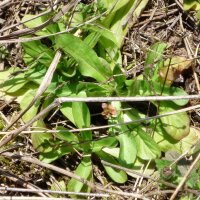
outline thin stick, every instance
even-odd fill
[[[172,195],[170,199],[170,200],[174,200],[178,193],[181,189],[189,176],[195,166],[200,159],[200,152],[198,155],[191,165],[189,169],[182,179],[178,186]]]
[[[43,198],[39,197],[33,197],[35,196],[31,197],[17,196],[1,196],[0,199],[3,200],[74,200],[74,197],[73,199],[71,198],[64,198],[48,197],[41,197]],[[81,199],[75,199],[78,200],[83,200]]]
[[[91,197],[108,197],[111,195],[107,194],[95,193],[91,193],[75,192],[62,191],[50,190],[34,189],[30,189],[18,188],[4,187],[0,187],[0,191],[10,191],[15,192],[32,193],[37,193],[41,192],[44,193],[53,194],[70,195],[86,196]]]
[[[133,197],[145,200],[149,200],[149,199],[140,194],[135,193],[123,192],[107,189],[106,189],[99,185],[93,183],[71,172],[53,165],[41,162],[41,161],[35,158],[33,158],[29,156],[25,156],[8,152],[5,152],[1,154],[1,155],[11,159],[18,159],[23,161],[41,166],[47,168],[56,172],[72,178],[85,184],[94,190],[102,191],[102,192],[114,194],[122,196],[126,196]]]
[[[184,112],[200,108],[200,105],[195,105],[197,106],[193,106],[175,111],[151,117],[148,117],[132,121],[115,124],[101,126],[86,128],[78,129],[68,130],[68,132],[78,132],[83,131],[96,130],[109,128],[123,125],[127,125],[129,124],[143,122],[141,121],[156,119],[167,116]],[[7,137],[0,141],[0,148],[6,144],[23,131],[31,125],[41,117],[56,107],[60,105],[60,103],[59,98],[57,99],[55,99],[53,103],[39,113],[33,118],[23,126],[13,131],[9,132],[10,133]],[[53,130],[49,132],[53,133],[55,131]],[[9,133],[7,132],[0,132],[3,133]],[[41,130],[40,133],[42,132]]]
[[[200,99],[200,95],[185,95],[183,96],[145,96],[147,97],[143,96],[125,97],[62,97],[58,98],[58,100],[60,103],[67,102],[104,102],[119,101],[128,102],[145,101],[166,101],[175,100],[192,99]]]

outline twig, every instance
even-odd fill
[[[133,123],[137,123],[148,120],[156,119],[167,116],[184,112],[200,108],[200,105],[195,105],[197,106],[193,106],[186,108],[177,110],[177,111],[170,112],[163,114],[151,117],[148,117],[132,121],[122,123],[107,125],[94,127],[78,129],[69,130],[68,132],[76,132],[92,130],[96,130],[109,128],[118,126],[131,124]],[[23,131],[31,125],[41,117],[53,109],[61,104],[60,98],[56,99],[55,98],[54,102],[47,107],[39,113],[33,118],[29,121],[23,126],[16,130],[10,132],[10,133],[7,137],[0,141],[0,148],[6,144]],[[51,131],[49,132],[53,132],[55,131]]]
[[[181,189],[189,176],[195,166],[200,159],[200,152],[198,155],[191,165],[187,172],[184,176],[174,192],[171,197],[170,200],[174,200],[178,193]]]
[[[147,101],[166,101],[175,100],[192,99],[200,99],[200,95],[187,95],[183,96],[145,96],[147,97],[143,96],[125,97],[61,97],[57,100],[61,103],[68,102],[108,102],[117,101],[130,102]]]
[[[74,197],[73,199],[71,198],[64,198],[48,197],[41,197],[43,198],[39,197],[33,197],[35,196],[31,197],[17,196],[2,196],[1,195],[0,200],[74,200]],[[83,200],[81,199],[75,199],[78,200]]]
[[[9,152],[5,152],[1,154],[1,155],[11,159],[17,159],[34,164],[47,168],[56,172],[72,178],[85,184],[94,190],[102,191],[102,192],[114,194],[122,196],[126,196],[133,197],[145,200],[149,200],[149,199],[140,194],[134,193],[123,192],[107,189],[106,189],[99,185],[93,183],[73,173],[66,170],[50,164],[44,163],[39,160],[35,158],[32,158],[30,157],[17,154],[14,154]]]
[[[0,8],[2,8],[8,5],[9,5],[9,3],[13,0],[4,0],[4,1],[0,3]]]
[[[111,196],[109,194],[97,193],[90,193],[76,192],[60,191],[53,190],[49,190],[35,189],[36,188],[30,189],[18,188],[4,187],[0,187],[0,191],[10,191],[15,192],[32,193],[41,193],[39,192],[51,194],[70,195],[76,195],[80,196],[97,197],[107,197]]]

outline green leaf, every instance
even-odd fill
[[[4,74],[8,76],[4,78],[8,78],[6,80],[2,81],[2,83],[0,85],[2,91],[6,93],[14,93],[21,89],[21,88],[25,86],[28,81],[25,79],[24,78],[24,74],[21,74],[21,73],[13,77],[9,77],[8,73],[6,73]],[[2,74],[3,76],[3,73]]]
[[[56,137],[62,140],[69,142],[73,144],[74,143],[78,143],[79,141],[77,136],[73,133],[67,132],[68,128],[67,130],[66,128],[62,126],[59,126],[55,129],[60,131],[56,133]]]
[[[184,10],[187,10],[185,11],[190,10],[200,10],[200,4],[199,0],[184,0],[184,5],[183,3],[184,7]]]
[[[45,45],[43,44],[39,41],[30,41],[32,42],[27,42],[22,44],[23,47],[25,51],[24,60],[27,64],[29,64],[33,62],[38,62],[42,64],[47,67],[51,64],[54,54],[55,54],[54,51],[49,48]]]
[[[124,166],[128,166],[128,167],[132,166],[136,158],[137,152],[136,141],[135,143],[134,135],[132,133],[129,133],[125,134],[121,134],[117,137],[120,143],[120,148],[119,159],[120,163],[124,165]]]
[[[73,114],[72,107],[72,103],[71,102],[67,102],[62,104],[60,109],[64,116],[67,117],[75,126],[75,120]]]
[[[159,121],[161,120],[159,120],[156,125],[156,129],[153,136],[154,141],[156,142],[161,150],[161,151],[166,152],[170,150],[174,150],[178,151],[178,148],[177,150],[176,145],[178,141],[174,139],[168,134],[167,133],[163,127],[162,123]]]
[[[137,128],[137,132],[134,131],[135,138],[137,149],[137,154],[140,158],[144,160],[148,160],[157,158],[161,156],[161,152],[159,147],[155,141],[146,133],[141,129],[143,128]]]
[[[100,139],[96,141],[93,141],[92,146],[92,152],[97,152],[101,150],[106,147],[110,147],[111,148],[116,146],[117,144],[118,143],[116,138],[114,137],[105,137],[107,138]]]
[[[55,147],[52,145],[51,144],[52,149],[48,152],[41,152],[39,157],[41,161],[45,162],[46,163],[50,163],[58,159],[63,156],[74,152],[73,147],[72,149],[71,145],[68,146],[64,145],[56,147]]]
[[[76,37],[70,34],[67,34],[63,35],[58,35],[56,38],[56,42],[57,48],[61,48],[67,54],[73,57],[78,63],[78,68],[82,75],[91,77],[95,79],[100,82],[105,81],[110,77],[111,73],[111,71],[104,67],[101,63],[98,57],[94,51],[87,45],[88,44],[77,37]]]
[[[162,42],[158,42],[154,44],[150,47],[150,51],[148,53],[147,58],[144,65],[145,67],[144,71],[147,76],[152,78],[155,79],[156,79],[158,75],[156,74],[159,62],[161,62],[163,58],[163,55],[165,48],[166,50],[167,44]]]
[[[26,21],[31,19],[35,17],[38,17],[34,19],[23,24],[27,27],[30,28],[34,28],[41,25],[45,22],[49,20],[52,16],[48,15],[50,14],[43,15],[39,17],[36,16],[38,15],[34,15],[28,14],[23,17],[22,21]],[[51,24],[47,26],[41,30],[38,31],[33,34],[41,36],[47,35],[53,33],[59,32],[60,31],[58,25],[59,24],[53,23],[49,23]],[[52,38],[54,37],[49,37]]]
[[[53,149],[50,147],[49,146],[49,141],[54,138],[53,137],[52,134],[48,133],[33,133],[32,135],[31,133],[31,138],[33,146],[37,151],[44,152],[46,151],[47,152]],[[35,130],[39,131],[40,126],[42,131],[45,127],[46,129],[45,122],[44,124],[43,120],[38,120],[37,122],[33,124],[33,130]],[[46,143],[46,147],[45,145]]]
[[[19,100],[20,106],[20,107],[22,110],[22,111],[26,109],[27,108],[34,97],[36,93],[36,91],[34,90],[28,90],[22,98],[20,102]],[[38,109],[40,105],[40,101],[36,101],[38,102],[35,102],[33,106],[22,116],[23,121],[26,122],[27,122],[36,116]]]
[[[90,157],[84,157],[83,159],[75,171],[75,174],[81,177],[82,178],[87,180],[91,179],[92,173],[92,165]],[[67,189],[68,191],[81,192],[83,188],[84,184],[82,182],[78,181],[77,180],[72,178],[69,182],[67,186]]]
[[[176,144],[177,148],[181,150],[180,152],[183,153],[187,151],[188,150],[192,150],[189,152],[193,152],[194,147],[193,149],[190,149],[194,146],[193,145],[197,144],[197,143],[200,139],[200,130],[194,127],[190,127],[190,131],[188,135],[181,140]]]
[[[127,175],[124,171],[120,170],[104,165],[103,165],[107,173],[111,178],[114,181],[118,183],[125,183],[127,180]],[[118,165],[118,163],[113,157],[108,154],[103,152],[104,151],[101,151],[96,154],[103,160],[112,164]]]
[[[189,134],[190,128],[190,120],[186,112],[182,112],[184,113],[180,113],[164,117],[161,118],[162,125],[165,130],[170,136],[176,140],[180,140]],[[160,102],[159,113],[162,114],[167,113],[165,112],[170,112],[174,111],[175,112],[178,108],[176,105],[171,102]]]
[[[72,110],[73,118],[75,121],[76,126],[79,128],[85,128],[90,126],[90,112],[86,104],[87,103],[81,102],[72,102]]]

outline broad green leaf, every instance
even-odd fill
[[[188,11],[189,10],[200,10],[200,4],[199,0],[184,0],[184,5],[183,3],[184,9],[184,10]]]
[[[74,151],[71,145],[64,143],[62,141],[54,139],[52,134],[50,133],[32,133],[31,136],[32,143],[34,148],[41,153],[40,154],[39,158],[44,162],[47,163],[53,162],[55,160],[56,160],[64,155],[71,153]],[[43,130],[42,128],[46,128],[45,124],[44,124],[43,120],[39,120],[32,126],[36,127],[33,129],[39,131],[39,128],[40,126],[42,131]]]
[[[71,102],[67,102],[62,104],[60,109],[64,116],[68,118],[74,125],[76,124],[75,121],[72,109],[72,103]]]
[[[101,36],[101,33],[97,33],[93,32],[89,34],[84,40],[84,42],[88,44],[89,47],[94,48],[95,46],[99,40]]]
[[[97,152],[101,150],[106,147],[110,147],[111,148],[116,146],[117,144],[118,143],[116,138],[114,137],[105,137],[107,138],[100,139],[96,141],[93,141],[92,146],[92,150],[93,152]]]
[[[93,97],[100,96],[109,96],[110,92],[109,90],[110,90],[109,86],[104,84],[105,85],[101,85],[101,86],[95,83],[89,82],[80,82],[77,88],[77,92],[84,91],[85,91],[87,96]]]
[[[93,31],[97,34],[101,36],[99,39],[101,40],[101,38],[107,38],[105,39],[109,40],[119,48],[121,47],[116,45],[118,45],[118,43],[116,39],[116,35],[111,32],[113,31],[111,31],[105,27],[100,27],[93,25],[95,26],[89,25],[87,28],[92,31]]]
[[[78,142],[78,137],[73,133],[67,132],[67,129],[66,128],[62,126],[59,126],[55,129],[60,131],[57,133],[56,132],[56,137],[62,140],[69,142],[73,144],[74,143],[78,143],[79,141]]]
[[[72,102],[72,110],[73,118],[75,121],[76,126],[79,128],[85,128],[90,126],[90,112],[86,104],[87,103],[81,102]]]
[[[182,112],[184,113],[179,113],[161,118],[162,125],[165,130],[170,136],[176,140],[180,140],[189,134],[190,128],[190,120],[186,112]],[[179,108],[176,105],[170,102],[160,102],[159,113],[162,114],[169,112],[175,111]]]
[[[22,44],[25,51],[24,60],[27,64],[29,64],[33,62],[38,62],[42,64],[48,68],[51,63],[54,55],[54,51],[49,48],[45,45],[43,44],[39,41],[30,41],[32,42],[27,42]]]
[[[74,152],[74,150],[71,146],[71,145],[66,146],[66,144],[61,146],[55,146],[57,145],[53,146],[52,144],[52,149],[48,152],[41,152],[39,157],[41,161],[45,162],[46,163],[50,163],[58,159],[63,156]]]
[[[63,35],[58,35],[56,38],[56,42],[57,48],[61,48],[67,54],[73,57],[78,63],[78,68],[82,75],[91,77],[95,79],[100,82],[105,81],[110,77],[111,73],[111,71],[110,71],[102,65],[98,57],[94,51],[88,46],[86,42],[82,41],[81,39],[70,34],[65,34]]]
[[[188,150],[192,150],[189,152],[193,152],[194,151],[190,148],[194,147],[192,146],[198,143],[197,142],[200,140],[200,130],[196,128],[192,127],[190,127],[190,131],[188,135],[181,140],[176,144],[177,148],[181,150],[180,153],[183,153],[187,151]]]
[[[162,42],[157,42],[151,46],[149,51],[147,55],[147,58],[144,65],[145,67],[145,69],[144,70],[146,75],[151,78],[156,79],[158,75],[156,74],[159,62],[161,62],[163,58],[163,55],[165,48],[166,50],[167,44]]]
[[[167,44],[162,42],[158,42],[156,43],[151,46],[147,56],[147,58],[145,62],[145,67],[153,67],[152,65],[158,64],[157,63],[159,60],[163,58],[163,54],[165,49],[167,45]]]
[[[0,87],[2,92],[9,93],[14,93],[20,89],[28,82],[24,77],[24,73],[19,70],[17,69],[19,68],[11,68],[11,69],[4,71],[0,73]]]
[[[32,90],[28,90],[19,102],[20,103],[20,107],[22,111],[26,109],[29,105],[30,103],[33,99],[36,93],[36,91]],[[25,121],[23,122],[27,122],[36,116],[38,109],[40,105],[40,102],[38,101],[36,102],[35,102],[33,106],[22,116],[22,119]]]
[[[48,133],[33,133],[32,135],[31,133],[31,138],[33,146],[37,151],[42,152],[47,152],[52,150],[51,146],[50,148],[49,145],[49,141],[54,138],[53,137],[52,134]],[[46,128],[45,124],[42,119],[40,120],[39,120],[35,123],[33,125],[33,130],[37,130],[37,131],[41,130],[39,129],[40,127],[42,131],[43,130],[45,129],[43,128]],[[45,146],[46,144],[46,148]]]
[[[170,150],[174,150],[178,151],[178,149],[176,147],[176,143],[177,145],[178,141],[174,139],[168,134],[167,133],[163,127],[162,123],[159,121],[161,120],[159,120],[156,125],[156,129],[153,136],[154,141],[157,143],[161,151],[166,152]]]
[[[147,162],[146,161],[141,159],[137,157],[135,161],[133,166],[129,169],[131,169],[135,172],[141,173],[145,175],[150,176],[155,173],[155,168],[154,163],[150,163],[148,166],[148,168],[144,167],[147,166]],[[134,173],[128,172],[127,173],[128,175],[134,178],[139,178],[142,177]]]
[[[119,156],[120,148],[118,147],[113,148],[111,147],[106,147],[102,149],[102,151],[114,157],[115,158],[119,158]]]
[[[107,173],[111,178],[114,181],[118,183],[125,183],[127,180],[127,174],[123,171],[122,170],[118,170],[114,168],[104,165],[103,165]],[[118,163],[113,157],[108,154],[103,152],[104,151],[101,151],[96,154],[103,160],[112,164],[118,165]]]
[[[135,138],[137,149],[137,154],[140,158],[144,160],[148,160],[157,158],[161,156],[161,152],[159,147],[155,141],[147,134],[149,133],[145,133],[142,128],[137,128],[137,132],[134,131]]]
[[[79,128],[86,128],[90,126],[90,112],[86,104],[87,103],[81,102],[72,102],[72,111],[73,117],[75,121],[76,126]],[[92,139],[92,132],[90,131],[82,131],[81,134],[81,141],[91,141]],[[87,144],[89,143],[83,143],[82,145],[83,151],[87,152],[90,151],[90,145]]]
[[[121,134],[118,136],[117,137],[119,141],[120,145],[119,162],[125,166],[129,166],[128,167],[132,166],[136,158],[137,152],[137,148],[134,136],[132,133],[124,133],[126,134]]]
[[[79,176],[84,179],[89,180],[92,175],[92,163],[90,157],[84,157],[83,159],[75,171],[75,174]],[[77,180],[72,178],[69,182],[67,186],[67,190],[69,191],[80,192],[82,191],[84,184],[82,182],[78,181]]]
[[[30,28],[34,28],[41,25],[50,19],[52,17],[49,14],[43,15],[39,17],[35,16],[37,15],[26,14],[23,18],[22,21],[26,21],[29,20],[31,21],[29,21],[23,24],[27,27]],[[50,24],[41,30],[38,31],[33,34],[35,34],[40,36],[47,35],[53,33],[59,32],[59,28],[57,24],[55,23],[50,23]],[[38,18],[33,19],[35,17],[36,17]],[[34,20],[32,20],[30,19],[32,19]],[[50,38],[52,38],[51,36]]]

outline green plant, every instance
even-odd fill
[[[127,80],[122,67],[122,56],[120,51],[123,41],[128,29],[127,18],[138,1],[111,1],[101,0],[97,8],[91,6],[82,10],[83,5],[78,5],[77,10],[72,20],[71,26],[75,29],[70,33],[48,37],[49,46],[40,41],[34,41],[23,43],[24,55],[24,61],[28,67],[28,70],[13,76],[8,80],[9,75],[18,72],[14,67],[1,73],[1,92],[8,96],[15,96],[22,110],[26,109],[30,102],[33,98],[58,48],[62,51],[62,57],[54,75],[51,83],[45,92],[35,104],[23,116],[23,120],[26,122],[32,118],[42,109],[48,106],[55,98],[60,97],[131,96],[166,95],[186,95],[185,91],[180,88],[171,86],[171,82],[166,82],[162,77],[168,77],[166,68],[174,64],[163,56],[164,52],[168,45],[162,42],[154,43],[147,54],[147,58],[144,67],[144,73],[135,79]],[[32,134],[31,138],[34,148],[40,152],[40,159],[45,162],[49,163],[65,155],[69,155],[78,152],[82,155],[82,159],[74,172],[84,178],[91,181],[93,180],[92,157],[94,154],[102,160],[115,164],[135,169],[148,161],[161,157],[161,152],[166,152],[173,149],[181,153],[189,149],[198,139],[198,130],[190,127],[190,121],[187,113],[182,113],[164,117],[158,120],[150,120],[149,123],[139,123],[112,127],[108,130],[107,137],[95,140],[92,131],[81,131],[78,133],[71,133],[65,126],[58,126],[54,128],[59,132],[53,134],[49,133]],[[69,103],[63,103],[59,108],[64,117],[76,128],[89,128],[91,125],[91,114],[87,104],[80,102],[73,102]],[[145,114],[137,109],[137,107],[127,110],[131,105],[127,103],[115,102],[103,106],[108,124],[113,124],[127,122],[145,117]],[[178,100],[180,101],[160,102],[151,102],[158,114],[174,111],[187,104],[188,100]],[[35,33],[35,35],[44,35],[66,30],[65,25],[70,16],[65,16],[57,23],[52,24],[41,30]],[[127,174],[123,171],[104,165],[105,170],[112,180],[118,183],[123,183],[127,181]],[[101,13],[108,9],[111,11],[93,23],[89,24],[85,23],[82,28],[77,30],[76,25],[83,22],[83,18],[88,18],[95,15],[95,12]],[[89,191],[88,187],[74,179],[71,179],[66,188],[71,191]],[[49,17],[46,15],[33,20],[25,24],[28,28],[32,28],[42,23]],[[33,124],[33,128],[46,128],[45,119],[49,113],[45,116]],[[146,5],[147,1],[142,1],[136,9],[137,14]],[[26,15],[24,20],[33,17]],[[181,62],[176,57],[175,61]]]

